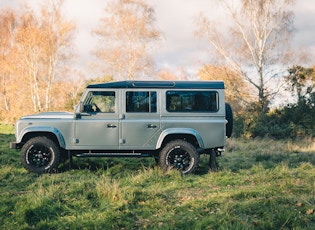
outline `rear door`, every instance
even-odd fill
[[[157,90],[130,89],[122,90],[122,99],[123,97],[122,109],[124,112],[124,119],[121,120],[121,132],[120,145],[121,149],[155,149],[156,143],[160,129],[160,115],[158,109],[159,104],[158,99],[158,94]]]

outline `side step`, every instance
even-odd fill
[[[124,153],[116,152],[118,153],[112,152],[99,153],[91,152],[86,152],[88,153],[84,153],[74,154],[74,156],[79,157],[135,157],[144,156],[148,156],[148,154],[138,153],[132,152],[128,153]]]

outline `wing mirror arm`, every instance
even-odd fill
[[[75,113],[74,115],[76,119],[81,118],[81,116],[91,116],[91,114],[84,112],[84,105],[82,101],[80,101],[78,105],[77,105],[75,109]]]
[[[84,106],[82,101],[80,101],[78,105],[78,109],[79,111],[77,112],[82,113],[84,112]]]

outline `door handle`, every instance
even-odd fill
[[[116,128],[118,126],[111,124],[107,124],[107,128]]]
[[[156,128],[157,126],[152,124],[148,124],[147,127],[148,128]]]

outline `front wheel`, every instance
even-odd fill
[[[31,172],[38,173],[40,174],[50,172],[58,166],[60,159],[60,151],[59,147],[55,143],[55,142],[48,138],[43,136],[39,136],[41,137],[36,137],[32,138],[26,142],[23,146],[21,150],[20,156],[22,164],[24,168]]]
[[[184,174],[186,174],[191,173],[195,171],[198,165],[199,160],[199,156],[197,151],[195,147],[191,144],[186,141],[178,139],[174,141],[170,142],[161,150],[160,154],[159,163],[163,170],[166,170],[174,168],[179,170]]]

